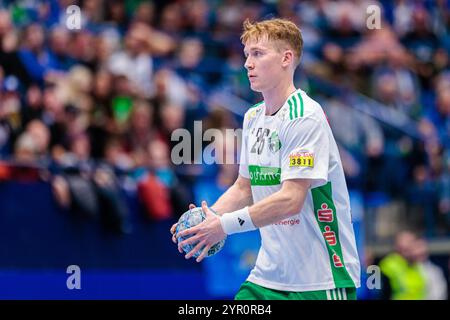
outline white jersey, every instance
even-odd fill
[[[270,289],[296,292],[360,286],[360,266],[351,217],[349,197],[338,149],[326,117],[320,105],[300,89],[289,96],[282,108],[274,116],[266,116],[264,101],[246,111],[243,127],[243,137],[239,172],[241,176],[250,179],[254,204],[280,190],[283,181],[291,179],[309,179],[313,181],[301,211],[285,220],[260,228],[262,242],[256,263],[247,280]]]

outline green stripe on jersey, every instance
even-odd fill
[[[314,214],[325,242],[329,256],[332,273],[336,288],[351,287],[356,287],[345,266],[341,244],[339,238],[339,232],[337,215],[332,196],[332,189],[331,182],[329,182],[323,186],[311,189],[314,207]]]
[[[292,116],[292,98],[288,100],[289,110],[289,117],[291,121],[293,117]]]
[[[303,117],[304,109],[304,105],[303,100],[300,93],[296,94],[298,95],[300,103],[300,117]]]
[[[293,97],[294,107],[294,115],[293,119],[294,119],[298,118],[298,111],[297,100],[295,96]]]
[[[289,115],[289,119],[292,120],[296,119],[300,117],[303,117],[304,113],[304,102],[300,93],[297,93],[297,95],[298,96],[294,95],[288,100],[289,110],[290,110]]]
[[[253,165],[249,165],[249,171],[251,183],[252,186],[262,186],[279,185],[281,182],[280,177],[281,179],[281,168],[273,167],[266,167]]]

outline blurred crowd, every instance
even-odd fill
[[[439,263],[437,263],[430,257],[429,246],[427,240],[410,231],[406,230],[396,234],[395,241],[394,250],[377,261],[370,252],[367,252],[366,258],[364,263],[365,267],[371,266],[370,275],[364,275],[363,280],[367,282],[369,286],[362,286],[360,293],[359,298],[365,300],[447,300],[448,296],[449,284],[446,278],[450,269],[450,261],[448,257]]]
[[[311,94],[320,97],[339,145],[349,188],[363,193],[366,211],[366,229],[369,241],[392,239],[401,228],[409,228],[430,237],[448,235],[450,228],[449,186],[450,158],[450,70],[449,66],[450,38],[450,1],[403,1],[325,1],[303,2],[288,15],[289,5],[283,12],[301,25],[305,41],[305,50],[302,67],[311,75],[326,79],[333,84],[365,96],[378,104],[367,104],[368,113],[380,114],[379,120],[364,113],[352,109],[351,101],[338,94],[329,93],[313,83],[308,86],[308,76],[304,81]],[[407,119],[413,122],[418,131],[414,136],[400,125],[392,126],[383,121],[383,117],[393,119],[400,123]],[[381,29],[370,28],[371,4],[381,8]],[[381,110],[371,111],[379,106]]]
[[[281,1],[205,0],[146,1],[134,0],[83,0],[14,1],[2,0],[0,6],[0,180],[36,177],[46,179],[52,183],[55,199],[62,208],[92,216],[108,213],[104,220],[117,231],[127,232],[127,209],[124,190],[137,193],[144,212],[152,219],[160,220],[184,213],[188,203],[204,199],[214,199],[232,183],[237,174],[236,165],[173,165],[170,152],[177,142],[171,141],[171,133],[178,128],[185,128],[192,132],[194,120],[203,120],[203,129],[239,128],[246,107],[262,99],[257,93],[251,92],[243,66],[244,58],[239,38],[244,18],[255,20],[277,16],[291,19],[301,27],[304,40],[302,63],[296,77],[296,84],[323,103],[340,148],[349,188],[363,194],[371,228],[377,237],[393,236],[392,220],[432,236],[449,233],[450,227],[450,71],[449,65],[450,33],[449,0],[397,0],[389,1],[353,0]],[[360,93],[409,118],[417,124],[419,137],[414,137],[354,109],[340,96],[327,91],[310,81],[313,76],[355,93]],[[240,114],[231,113],[228,101],[213,102],[208,98],[216,91],[226,91],[248,104],[232,108],[243,109]],[[369,29],[367,7],[374,4],[381,8],[381,29]],[[65,10],[74,3],[81,9],[80,29],[69,30],[67,23],[71,15]],[[222,146],[235,141],[215,141],[216,145]],[[36,168],[37,172],[23,168]]]

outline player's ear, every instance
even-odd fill
[[[292,51],[293,50],[288,49],[286,51],[285,49],[282,59],[282,63],[283,67],[286,67],[294,63],[294,55]]]

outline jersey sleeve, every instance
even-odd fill
[[[246,122],[247,116],[244,117],[243,126],[241,144],[240,156],[239,169],[239,174],[243,177],[249,179],[250,177],[249,171],[248,168],[248,149],[247,145],[248,135],[247,120]]]
[[[329,139],[325,121],[320,121],[310,117],[305,118],[298,118],[288,122],[280,132],[281,148],[281,181],[292,179],[312,179],[312,187],[317,187],[327,183],[328,178],[328,174],[330,147]]]

